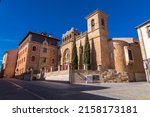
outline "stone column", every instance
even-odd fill
[[[102,66],[100,65],[98,65],[97,68],[98,71],[101,71],[102,70]]]
[[[69,63],[67,66],[67,70],[70,71],[70,67],[71,67]]]
[[[61,71],[61,65],[58,66],[58,71]]]
[[[86,70],[86,65],[84,63],[83,68],[84,66],[84,70]]]
[[[53,66],[51,66],[51,72],[53,72]]]

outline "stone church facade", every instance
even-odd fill
[[[91,51],[91,69],[93,70],[110,69],[114,69],[119,72],[126,72],[138,77],[144,77],[144,70],[142,62],[142,58],[140,48],[139,42],[137,39],[131,38],[115,38],[109,39],[108,35],[107,16],[106,14],[101,11],[97,10],[92,13],[86,17],[87,23],[87,32],[78,32],[75,28],[73,28],[69,31],[66,32],[62,37],[62,45],[60,46],[59,53],[59,63],[61,67],[63,70],[67,69],[70,64],[71,64],[72,48],[72,44],[74,39],[76,40],[78,59],[78,69],[84,69],[83,58],[84,46],[85,42],[86,34],[87,33],[89,39]]]

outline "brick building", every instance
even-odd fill
[[[3,57],[2,66],[2,70],[1,73],[2,71],[2,76],[5,78],[13,78],[15,75],[15,70],[17,59],[17,57],[18,49],[13,49],[15,50],[11,50],[6,52],[5,53]]]
[[[29,32],[25,37],[20,43],[19,45],[18,56],[16,68],[15,73],[16,77],[17,76],[21,75],[27,72],[32,70],[35,73],[39,73],[41,71],[50,71],[51,68],[57,66],[57,62],[58,44],[59,40],[55,38],[52,37],[52,35],[48,36],[46,36],[46,33],[37,34],[32,32]]]

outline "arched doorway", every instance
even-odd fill
[[[63,69],[66,70],[67,70],[69,65],[71,61],[70,58],[71,58],[70,55],[70,50],[68,48],[64,51],[63,56]]]

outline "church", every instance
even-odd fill
[[[115,69],[118,72],[126,72],[130,74],[134,77],[140,78],[144,78],[145,77],[144,72],[144,70],[142,62],[142,57],[139,43],[138,39],[130,38],[111,38],[111,40],[108,36],[108,30],[107,21],[108,15],[103,12],[99,10],[97,10],[90,14],[86,17],[87,23],[87,31],[85,32],[77,32],[79,31],[74,28],[70,28],[72,29],[68,31],[62,36],[62,45],[60,46],[59,53],[59,60],[58,64],[60,65],[62,70],[64,70],[68,68],[69,64],[71,64],[72,50],[72,46],[74,38],[76,41],[78,60],[78,69],[80,70],[84,69],[83,56],[86,34],[88,34],[89,41],[90,45],[91,57],[90,56],[91,63],[90,61],[91,70],[111,69]]]

